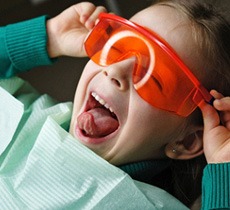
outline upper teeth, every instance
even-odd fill
[[[91,94],[95,99],[96,100],[102,105],[106,108],[110,110],[110,112],[114,112],[112,108],[101,98],[100,99],[100,95],[99,97],[95,92],[91,92],[93,93]]]

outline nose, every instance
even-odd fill
[[[103,74],[111,81],[112,85],[116,86],[119,90],[124,91],[130,88],[130,84],[131,86],[133,82],[132,76],[135,65],[136,59],[135,57],[131,57],[127,59],[126,59],[111,65],[107,67],[103,70]]]

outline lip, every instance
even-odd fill
[[[95,138],[89,137],[85,135],[84,134],[82,130],[78,127],[77,122],[75,124],[75,134],[82,143],[87,144],[100,144],[109,140],[113,138],[117,134],[120,127],[120,122],[117,114],[115,110],[114,112],[115,107],[111,107],[113,108],[113,112],[116,116],[119,123],[119,125],[117,129],[113,132],[108,135],[104,136],[105,137]],[[85,103],[84,108],[83,108],[78,116],[82,113],[88,111],[91,107],[89,105],[88,101],[91,100],[90,98],[94,97],[91,95],[92,93],[93,92],[100,96],[100,98],[102,98],[106,101],[110,101],[106,99],[108,98],[103,96],[102,96],[95,91],[90,90],[88,94],[87,99]]]

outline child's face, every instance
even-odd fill
[[[155,108],[143,100],[137,93],[133,85],[132,73],[135,65],[135,57],[130,58],[107,67],[103,67],[99,66],[92,61],[89,61],[85,68],[78,86],[75,97],[72,119],[70,129],[70,133],[74,136],[81,142],[103,158],[116,165],[142,160],[151,159],[156,159],[165,157],[164,148],[170,141],[183,138],[184,133],[182,131],[186,119],[165,111]],[[150,28],[164,38],[177,52],[187,65],[192,65],[195,60],[187,59],[194,53],[191,41],[188,42],[190,34],[185,26],[177,27],[183,23],[180,17],[176,14],[175,10],[164,6],[153,6],[135,15],[131,20],[143,26]]]

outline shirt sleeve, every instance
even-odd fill
[[[0,78],[5,78],[10,77],[20,72],[23,72],[31,69],[31,68],[43,65],[49,65],[53,63],[53,60],[49,58],[47,51],[47,43],[46,20],[46,16],[42,16],[37,18],[13,24],[8,25],[4,27],[0,27]]]
[[[202,208],[203,210],[214,209],[230,209],[230,163],[224,163],[220,164],[208,164],[204,170],[204,173],[202,183]]]

